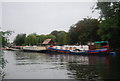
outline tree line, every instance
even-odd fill
[[[30,34],[26,36],[26,34],[18,34],[15,39],[14,42],[17,45],[37,45],[42,44],[42,43],[44,40],[49,38],[56,42],[59,45],[66,45],[64,44],[74,45],[80,43],[84,44],[88,42],[88,40],[90,41],[94,41],[99,39],[99,35],[98,37],[97,33],[99,22],[97,19],[87,18],[84,19],[79,21],[75,24],[71,26],[68,32],[63,31],[59,31],[55,30],[50,33],[51,34],[45,35],[39,35],[35,33]]]
[[[41,44],[44,40],[50,38],[57,42],[58,45],[62,45],[67,44],[71,45],[80,44],[86,44],[87,42],[98,41],[102,40],[109,41],[111,47],[114,48],[120,48],[119,46],[120,42],[120,10],[120,2],[97,2],[96,5],[97,6],[93,8],[94,12],[95,10],[99,10],[100,12],[100,17],[97,19],[88,17],[78,21],[77,23],[72,25],[69,30],[68,32],[63,31],[59,31],[55,30],[50,33],[51,34],[45,35],[40,35],[33,33],[28,35],[24,34],[18,34],[15,39],[14,42],[16,45],[37,45]]]

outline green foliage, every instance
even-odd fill
[[[67,43],[72,44],[76,44],[78,41],[78,32],[77,34],[76,30],[77,32],[76,27],[75,25],[73,26],[71,26],[69,30],[68,35],[69,42]]]
[[[98,31],[98,34],[101,36],[102,40],[110,40],[113,34],[114,32],[115,34],[115,30],[117,27],[116,23],[112,23],[116,21],[113,19],[109,20],[111,19],[105,19],[107,20],[103,20],[101,24],[99,25],[100,27]]]
[[[69,31],[70,43],[70,44],[74,44],[82,42],[83,44],[89,41],[94,41],[99,39],[99,38],[97,34],[98,27],[99,23],[97,19],[86,18],[82,20],[77,22],[73,27],[72,25]]]
[[[44,39],[50,39],[55,40],[57,38],[53,35],[49,34],[45,36],[47,37]]]
[[[61,31],[58,35],[58,39],[57,37],[58,41],[58,44],[61,45],[67,44],[67,38],[66,40],[67,33],[65,31]]]
[[[0,36],[0,47],[5,47],[7,45],[7,41],[8,42],[6,37],[2,36]]]
[[[18,34],[15,39],[14,41],[15,45],[23,45],[25,42],[26,34]]]
[[[97,2],[97,7],[95,8],[101,10],[100,14],[101,16],[102,19],[103,17],[106,18],[110,18],[117,17],[115,18],[119,17],[120,9],[120,2]]]
[[[108,40],[113,48],[119,48],[120,38],[119,39],[120,33],[120,2],[98,2],[97,4],[97,8],[95,8],[101,10],[101,20],[102,18],[100,25],[99,26],[98,35],[100,35],[102,40]]]
[[[114,13],[110,10],[111,2],[98,2],[97,5],[96,9],[101,9],[103,11],[100,12],[101,16],[101,18],[104,17],[111,17],[111,14]]]
[[[0,31],[0,47],[4,47],[8,45],[7,44],[9,41],[8,36],[9,36],[14,32],[12,31]]]
[[[50,34],[55,36],[56,37],[55,41],[58,42],[58,38],[57,40],[58,36],[58,35],[60,32],[56,30],[52,31]]]
[[[55,42],[56,40],[57,44],[61,45],[68,44],[69,39],[68,41],[67,37],[68,39],[68,33],[64,31],[59,31],[55,30],[50,33],[50,34],[54,35],[56,37]]]
[[[26,34],[18,34],[15,39],[14,42],[16,45],[41,45],[42,43],[45,39],[49,39],[49,38],[53,40],[57,39],[56,38],[55,36],[50,34],[46,35],[38,35],[35,33],[31,33],[33,34],[29,34],[26,38]]]
[[[59,31],[55,30],[50,33],[50,34],[55,36],[56,38],[59,33]]]
[[[97,34],[98,26],[99,23],[97,19],[93,19],[89,18],[87,19],[85,18],[84,20],[80,21],[76,24],[77,27],[75,28],[79,31],[77,31],[79,35],[79,39],[78,37],[79,41],[80,41],[84,43],[90,41],[94,41],[99,39]]]
[[[37,45],[38,41],[38,39],[36,35],[34,34],[29,34],[25,39],[25,44],[28,45]]]

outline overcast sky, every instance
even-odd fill
[[[2,5],[2,29],[5,30],[13,30],[15,33],[11,36],[11,40],[13,40],[16,34],[22,33],[31,34],[29,33],[45,34],[49,34],[51,31],[56,30],[61,30],[68,31],[70,26],[73,24],[74,24],[80,20],[87,17],[87,16],[95,18],[98,18],[99,14],[100,13],[96,12],[92,13],[92,11],[91,6],[92,8],[95,4],[95,2],[3,2]],[[0,25],[1,27],[1,22]]]

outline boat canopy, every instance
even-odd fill
[[[108,41],[96,41],[93,43],[108,43]]]

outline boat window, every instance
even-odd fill
[[[68,47],[65,47],[66,50],[68,50]]]
[[[72,50],[72,47],[70,47],[69,50]]]
[[[78,49],[75,47],[73,47],[73,49]]]

